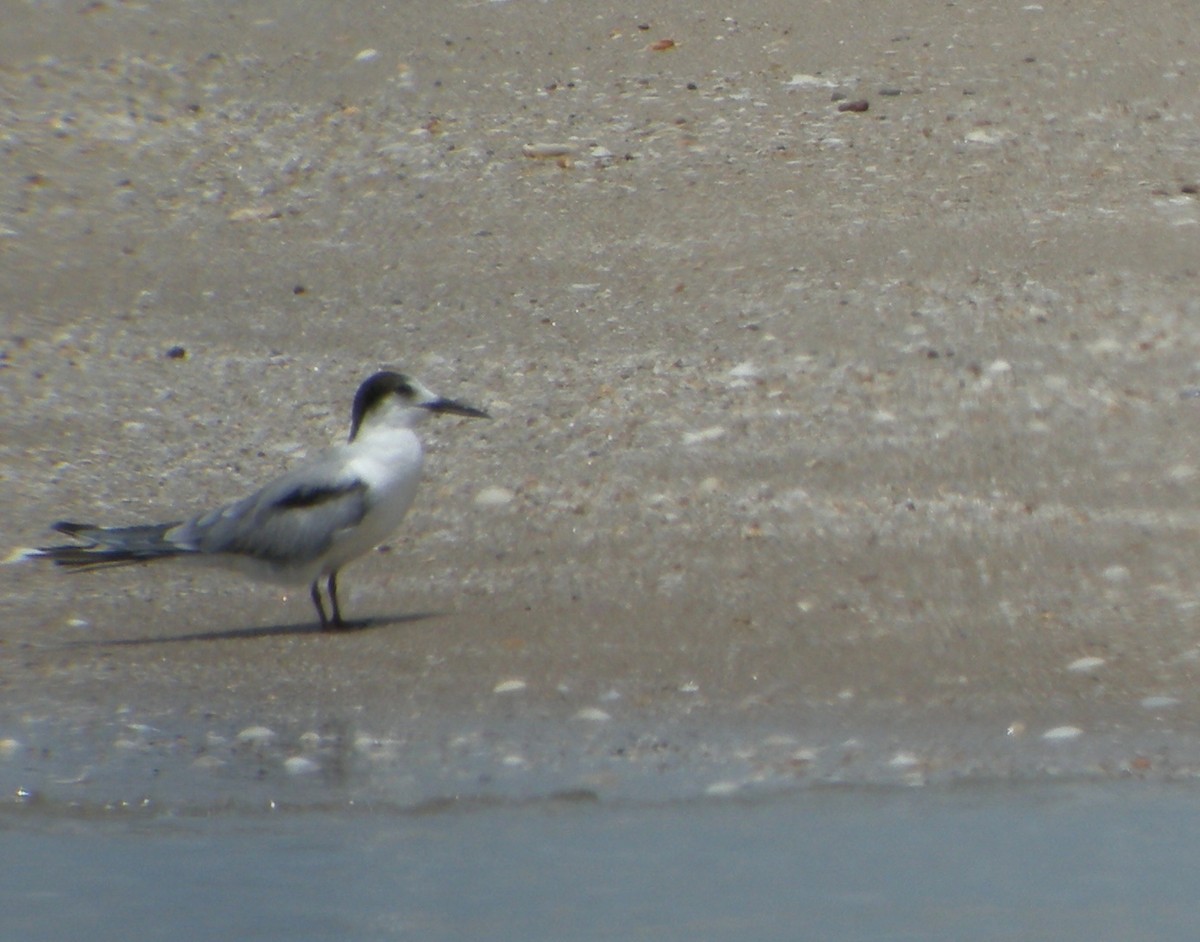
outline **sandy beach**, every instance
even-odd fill
[[[354,387],[379,366],[402,367],[442,392],[489,408],[493,422],[444,421],[428,429],[427,477],[407,523],[388,546],[343,572],[343,604],[362,630],[319,634],[306,595],[174,565],[72,576],[34,565],[4,567],[0,784],[54,802],[153,801],[184,806],[373,795],[405,806],[459,794],[689,795],[826,782],[907,782],[1050,775],[1190,779],[1200,767],[1197,503],[1200,341],[1194,11],[1181,3],[984,4],[742,2],[727,8],[512,2],[424,5],[18,4],[0,34],[0,246],[2,530],[6,549],[43,543],[58,518],[117,524],[177,518],[235,499],[344,434]]]

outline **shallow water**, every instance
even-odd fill
[[[421,812],[342,810],[186,817],[48,815],[24,809],[0,817],[1,902],[7,937],[27,940],[284,939],[686,939],[997,940],[1194,939],[1196,847],[1200,844],[1200,798],[1189,788],[1128,783],[817,790],[745,801],[708,799],[660,804],[609,804],[578,800],[449,805]]]

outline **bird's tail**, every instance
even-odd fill
[[[24,558],[48,558],[58,565],[78,570],[136,564],[151,560],[184,554],[190,550],[169,541],[165,534],[179,526],[179,522],[125,527],[104,528],[89,524],[58,522],[52,528],[75,539],[79,543],[42,547],[25,552]]]

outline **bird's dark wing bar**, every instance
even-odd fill
[[[310,509],[339,499],[351,494],[365,490],[365,486],[360,479],[345,483],[324,485],[299,485],[275,499],[270,506],[280,509]]]

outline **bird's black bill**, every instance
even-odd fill
[[[459,415],[467,417],[490,418],[489,414],[485,411],[450,399],[440,398],[423,404],[424,408],[436,413],[442,413]]]

